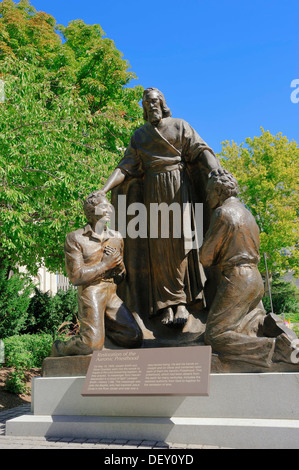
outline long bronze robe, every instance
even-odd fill
[[[132,311],[142,316],[151,316],[164,307],[191,302],[202,297],[203,286],[205,277],[196,249],[186,249],[184,229],[180,238],[175,237],[170,225],[169,238],[161,238],[161,232],[157,238],[150,238],[150,207],[152,203],[170,205],[176,201],[183,211],[183,203],[206,202],[205,190],[210,169],[205,167],[202,156],[204,150],[208,150],[214,155],[211,149],[188,123],[180,119],[164,118],[159,130],[148,122],[135,132],[123,157],[118,166],[127,176],[125,182],[112,192],[112,202],[116,209],[116,222],[118,218],[118,195],[126,195],[126,207],[135,202],[143,202],[147,210],[147,238],[125,239],[125,264],[127,271],[127,277],[120,287],[122,297]],[[208,218],[205,212],[205,225],[208,226]],[[194,222],[191,211],[191,224],[194,229]],[[219,165],[215,157],[215,167]],[[180,219],[183,220],[183,212]]]

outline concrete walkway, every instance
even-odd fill
[[[0,449],[108,449],[116,449],[120,450],[125,449],[159,449],[163,450],[168,449],[220,449],[220,447],[201,445],[188,445],[184,444],[153,441],[118,440],[106,438],[107,439],[96,439],[56,437],[46,438],[48,437],[18,436],[6,436],[5,431],[6,421],[25,414],[30,413],[30,404],[26,404],[6,411],[0,412]]]

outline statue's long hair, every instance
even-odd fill
[[[216,169],[211,171],[209,175],[209,184],[213,184],[213,185],[216,190],[218,195],[222,197],[227,198],[233,196],[237,196],[240,191],[238,183],[235,177],[229,172],[225,169],[221,168],[222,169]]]
[[[156,88],[152,87],[149,87],[144,91],[143,96],[142,102],[143,108],[143,116],[146,122],[148,119],[147,113],[143,104],[143,103],[145,100],[146,95],[153,91],[157,92],[158,96],[159,96],[162,112],[162,116],[163,118],[172,116],[171,115],[171,111],[169,107],[167,106],[165,98],[161,91]]]

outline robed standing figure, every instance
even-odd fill
[[[184,220],[184,207],[191,208],[189,215],[190,231],[195,229],[194,212],[195,203],[203,203],[203,236],[209,224],[209,209],[206,203],[206,190],[209,173],[220,166],[212,150],[186,121],[171,117],[171,113],[161,92],[155,88],[147,88],[143,95],[143,104],[145,124],[135,132],[122,159],[101,190],[106,193],[112,189],[112,202],[116,211],[115,221],[126,214],[119,214],[119,195],[126,196],[126,210],[133,202],[142,202],[147,210],[147,237],[131,239],[128,235],[124,237],[125,246],[124,257],[128,277],[120,286],[121,296],[132,312],[137,314],[143,319],[159,315],[163,324],[184,324],[189,317],[188,304],[203,297],[203,289],[205,278],[204,272],[199,260],[198,246],[186,243]],[[175,202],[181,209],[182,236],[177,237],[177,219],[169,221],[169,235],[166,239],[161,236],[161,231],[164,221],[160,220],[157,237],[150,237],[150,221],[151,205],[165,203],[169,206]]]

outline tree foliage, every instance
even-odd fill
[[[296,285],[291,282],[286,281],[278,275],[274,275],[271,284],[271,296],[273,309],[274,313],[278,314],[291,313],[299,313],[299,290]],[[267,312],[271,312],[271,302],[269,293],[263,298],[263,304]]]
[[[26,265],[30,273],[35,274],[42,261],[51,272],[63,268],[63,245],[66,234],[82,225],[84,221],[82,202],[91,191],[100,188],[117,163],[133,132],[142,122],[142,111],[139,105],[142,94],[142,86],[128,87],[130,81],[136,77],[129,69],[129,65],[116,48],[114,42],[106,37],[100,25],[87,25],[81,20],[71,21],[67,27],[57,25],[53,17],[43,12],[39,12],[26,0],[16,3],[10,0],[0,1],[0,79],[4,82],[5,99],[0,100],[0,225],[1,229],[0,258],[8,258],[12,264]]]
[[[2,339],[15,334],[19,334],[23,329],[26,323],[28,315],[28,310],[30,303],[30,297],[33,293],[34,289],[34,285],[28,275],[24,274],[14,274],[7,280],[9,268],[6,260],[2,265],[0,272],[0,338]]]
[[[253,214],[259,226],[261,245],[260,251],[261,257],[260,270],[265,271],[263,252],[268,255],[267,264],[270,271],[277,273],[281,273],[291,270],[298,275],[299,271],[299,182],[298,178],[299,166],[299,148],[295,141],[290,141],[280,133],[275,136],[268,131],[262,130],[260,137],[249,138],[243,143],[239,145],[234,142],[224,142],[220,157],[222,165],[234,174],[238,180],[240,188],[240,198]]]

